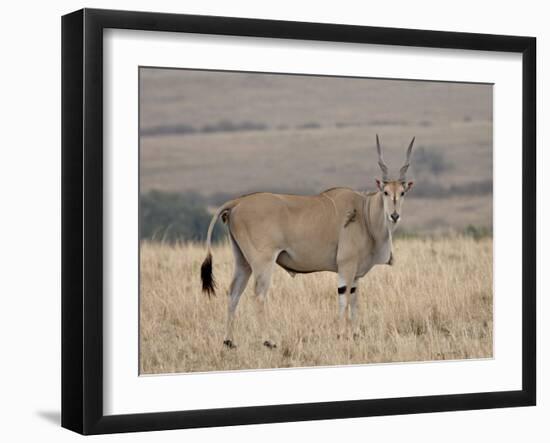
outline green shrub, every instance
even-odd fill
[[[480,226],[468,225],[464,230],[464,235],[474,238],[475,240],[479,240],[487,237],[491,237],[492,235],[492,229],[489,228],[484,226]]]
[[[205,200],[202,196],[194,192],[180,193],[156,191],[151,191],[140,196],[140,238],[156,241],[161,241],[172,243],[179,241],[205,241],[208,228],[212,215],[208,212]],[[217,225],[213,233],[213,241],[219,240],[223,233],[223,229]]]
[[[438,176],[443,172],[449,169],[451,166],[445,159],[442,153],[437,151],[428,151],[425,147],[421,146],[416,151],[414,155],[414,162],[415,171],[422,172],[431,172],[433,175]]]

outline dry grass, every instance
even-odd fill
[[[140,370],[142,374],[245,369],[337,365],[492,357],[493,340],[492,259],[492,239],[476,241],[462,236],[437,239],[401,239],[394,243],[395,266],[378,266],[362,279],[360,286],[360,339],[337,339],[337,313],[336,275],[332,273],[316,273],[292,278],[278,267],[274,274],[271,289],[272,338],[279,344],[277,349],[269,350],[260,344],[251,283],[240,300],[234,333],[238,349],[228,350],[222,346],[226,311],[226,294],[233,268],[232,255],[228,244],[214,248],[214,273],[218,283],[218,296],[209,300],[200,290],[199,269],[205,253],[204,246],[191,244],[175,246],[147,243],[141,245],[140,353]]]

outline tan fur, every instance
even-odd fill
[[[316,196],[281,195],[277,194],[256,194],[243,198],[231,211],[229,219],[229,228],[233,237],[241,249],[248,262],[254,267],[273,260],[285,268],[298,272],[337,271],[337,259],[338,247],[341,242],[341,236],[349,237],[351,242],[369,242],[369,238],[359,239],[366,230],[358,228],[344,233],[343,228],[351,211],[362,212],[366,197],[350,189],[336,188]]]
[[[210,251],[210,239],[212,228],[218,217],[222,216],[228,225],[230,238],[237,255],[235,278],[239,280],[243,266],[246,281],[252,272],[255,277],[255,290],[258,300],[260,316],[265,316],[266,295],[274,263],[293,274],[327,271],[338,272],[347,289],[344,296],[348,295],[357,279],[364,276],[375,264],[387,264],[391,259],[391,232],[394,228],[388,224],[384,208],[384,196],[382,192],[363,194],[347,188],[333,188],[318,195],[310,196],[264,193],[251,194],[228,202],[218,209],[211,222],[207,244]],[[230,292],[233,296],[229,306],[228,321],[227,345],[233,348],[232,335],[233,314],[242,291],[234,290],[239,284],[233,284]],[[272,346],[271,340],[265,340],[266,346]]]

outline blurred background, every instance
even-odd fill
[[[479,237],[492,235],[492,85],[415,81],[149,68],[140,68],[140,238],[170,242],[204,240],[212,211],[226,201],[245,193],[261,191],[314,194],[335,186],[345,186],[364,191],[375,190],[375,178],[380,177],[374,136],[379,135],[391,176],[397,177],[411,138],[417,136],[408,177],[416,183],[407,199],[398,233],[403,236],[423,236],[457,232]],[[214,239],[222,238],[222,229],[217,229]]]

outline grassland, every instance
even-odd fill
[[[210,299],[200,292],[199,269],[205,253],[203,245],[189,244],[171,245],[143,242],[141,246],[140,343],[140,372],[144,374],[357,364],[478,358],[491,357],[493,340],[492,255],[492,238],[476,240],[461,235],[436,238],[397,239],[394,245],[395,266],[378,266],[360,282],[360,338],[338,338],[336,282],[335,273],[320,273],[291,277],[279,267],[274,274],[270,294],[272,336],[278,344],[278,349],[270,350],[262,346],[252,298],[251,284],[242,296],[237,312],[235,338],[238,348],[231,351],[223,347],[227,289],[231,278],[233,263],[228,243],[214,247],[214,270],[219,289],[218,296]]]

